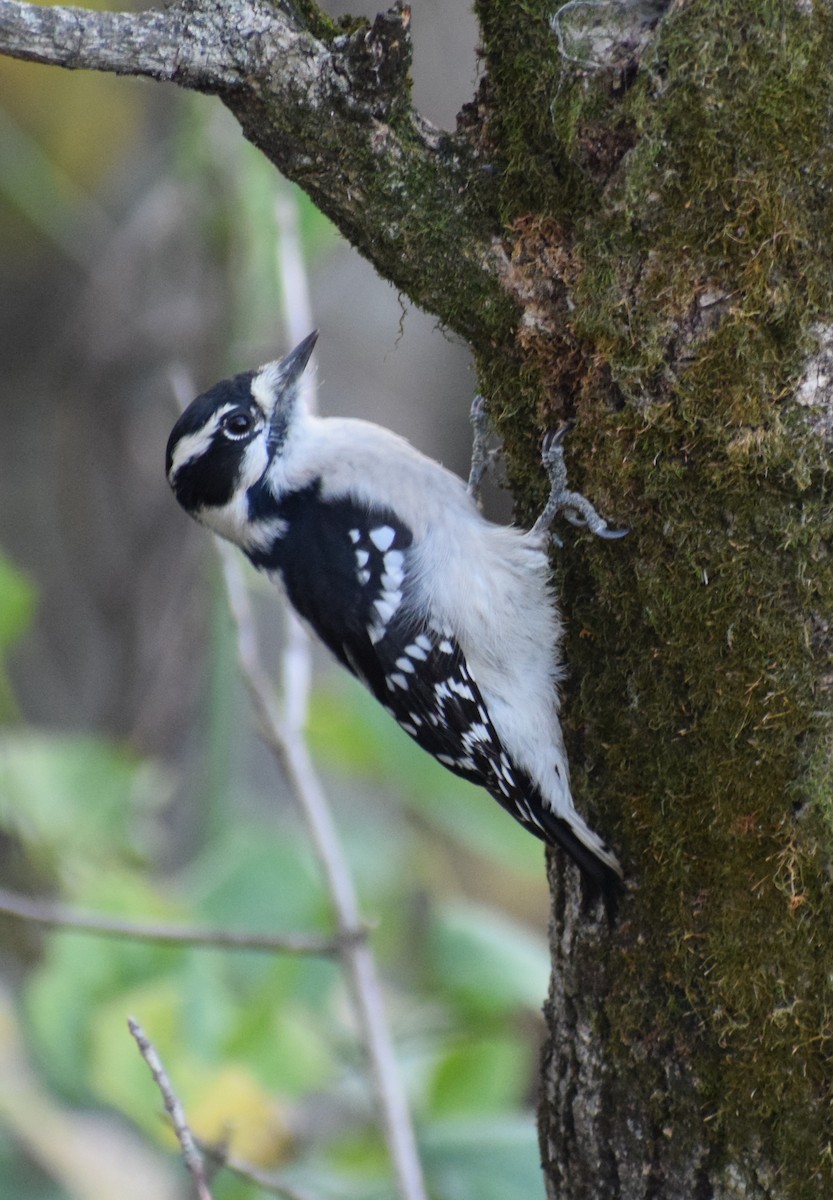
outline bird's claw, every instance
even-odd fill
[[[470,472],[467,487],[467,491],[480,506],[480,488],[483,478],[494,463],[499,451],[488,447],[488,442],[491,432],[486,407],[486,399],[478,393],[473,399],[470,411],[470,418],[473,430],[473,439]]]
[[[564,439],[574,426],[574,422],[566,421],[556,429],[548,431],[544,438],[542,448],[542,461],[550,481],[550,495],[544,508],[533,528],[533,533],[548,530],[557,513],[563,511],[566,521],[577,527],[585,527],[598,537],[608,540],[617,540],[629,534],[629,529],[611,529],[589,501],[579,493],[571,491],[567,486],[567,474],[563,448]],[[560,538],[552,536],[557,545],[561,545]]]
[[[542,447],[542,459],[546,467],[549,459],[559,453],[559,449],[569,433],[575,428],[575,420],[565,420],[561,425],[554,429],[550,429],[544,436]]]

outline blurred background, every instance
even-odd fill
[[[147,83],[0,61],[0,344],[3,432],[0,442],[0,887],[126,918],[281,932],[330,930],[330,908],[302,826],[268,755],[255,737],[251,712],[236,674],[234,639],[211,539],[178,511],[164,479],[164,447],[176,414],[172,378],[189,377],[197,390],[284,352],[275,199],[296,204],[319,344],[314,358],[321,412],[377,419],[465,476],[470,446],[468,410],[476,384],[467,353],[396,292],[247,144],[219,102]],[[154,946],[38,929],[0,915],[0,1195],[22,1200],[171,1199],[189,1194],[155,1091],[125,1027],[128,1013],[137,1016],[160,1051],[197,1132],[317,1196],[388,1200],[393,1194],[338,966],[327,961]],[[435,765],[344,675],[319,654],[309,730],[374,932],[398,1054],[408,1083],[432,1194],[443,1200],[532,1200],[543,1195],[533,1114],[542,1004],[548,981],[544,852],[487,798]],[[431,121],[448,128],[475,88],[477,28],[466,0],[415,0],[413,14],[415,104]],[[253,580],[264,644],[278,667],[282,623],[268,588]],[[213,1184],[216,1200],[246,1200],[263,1192],[225,1172]],[[506,496],[495,495],[494,513],[508,513]]]

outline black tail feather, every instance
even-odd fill
[[[544,827],[544,833],[534,830],[549,845],[560,847],[578,867],[581,874],[582,896],[582,911],[587,914],[595,908],[599,900],[603,901],[608,920],[613,924],[624,887],[622,878],[616,870],[601,859],[578,838],[567,821],[544,809],[537,814]]]

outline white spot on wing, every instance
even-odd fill
[[[370,531],[369,537],[378,550],[383,552],[388,550],[392,544],[395,538],[395,530],[386,524],[375,529]]]
[[[492,739],[488,729],[485,725],[479,724],[473,724],[463,736],[465,741],[469,744],[479,742],[487,744],[491,743]]]
[[[390,593],[384,593],[382,597],[374,601],[374,607],[385,626],[388,623],[396,610],[397,603],[392,600]]]
[[[474,694],[469,686],[465,683],[453,677],[449,682],[449,686],[453,692],[462,698],[467,700],[474,701]]]
[[[400,552],[394,551],[390,551],[384,556],[383,565],[384,573],[382,577],[382,582],[384,586],[393,590],[400,588],[404,578],[404,571],[401,564],[402,556]]]

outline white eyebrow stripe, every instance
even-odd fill
[[[171,466],[168,477],[169,483],[173,481],[179,470],[189,462],[201,456],[209,447],[219,427],[221,418],[237,406],[230,403],[213,413],[207,423],[195,432],[186,435],[179,440],[173,453]]]
[[[275,398],[280,387],[280,373],[276,369],[279,363],[270,363],[261,368],[253,377],[250,385],[252,397],[265,414],[270,415],[275,405]]]

